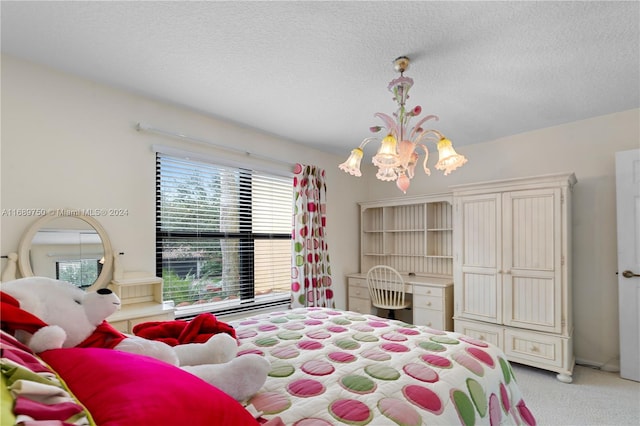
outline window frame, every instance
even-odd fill
[[[192,317],[203,312],[212,312],[218,314],[224,314],[244,311],[257,310],[273,306],[284,306],[290,304],[290,292],[267,295],[256,295],[255,276],[255,240],[284,240],[293,241],[290,229],[287,233],[266,233],[252,232],[253,218],[251,209],[252,203],[251,181],[253,173],[258,173],[273,177],[285,177],[291,180],[292,202],[293,196],[293,173],[290,171],[286,173],[263,169],[247,164],[242,165],[200,156],[195,158],[190,155],[186,158],[173,152],[167,153],[156,149],[156,177],[155,182],[156,188],[155,229],[156,273],[157,277],[163,277],[163,262],[162,241],[166,239],[191,241],[198,240],[206,241],[213,239],[221,240],[226,239],[238,239],[240,249],[239,258],[240,262],[238,286],[239,292],[239,299],[234,301],[205,303],[176,309],[175,315],[179,318]],[[214,231],[162,230],[162,212],[161,157],[184,161],[191,161],[197,164],[203,163],[207,166],[236,169],[240,175],[239,197],[241,198],[239,214],[240,219],[238,232]],[[293,201],[291,206],[290,214],[293,215]]]

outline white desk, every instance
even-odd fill
[[[453,278],[448,278],[401,274],[405,284],[405,291],[412,295],[412,301],[410,318],[405,319],[399,314],[397,319],[402,319],[417,325],[425,325],[436,329],[453,331]],[[347,276],[348,286],[348,309],[354,311],[362,313],[375,313],[369,295],[366,279],[366,274],[356,273]],[[386,316],[386,313],[378,313]]]

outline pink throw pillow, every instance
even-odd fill
[[[242,426],[259,424],[241,404],[225,393],[195,376],[179,368],[150,357],[114,350],[95,348],[70,348],[45,351],[39,355],[58,373],[81,403],[85,405],[96,423],[101,426],[182,425],[235,425]]]

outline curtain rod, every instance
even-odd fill
[[[185,134],[172,132],[160,129],[138,122],[135,126],[135,130],[153,133],[164,136],[188,141],[216,148],[245,156],[267,161],[274,163],[282,164],[293,168],[295,164],[276,158],[262,155],[249,152],[249,151],[239,149],[219,144],[203,139],[186,135]]]

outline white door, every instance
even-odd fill
[[[620,333],[620,358],[621,369],[620,374],[623,378],[640,381],[640,150],[616,152],[617,229],[618,253],[618,278]]]

